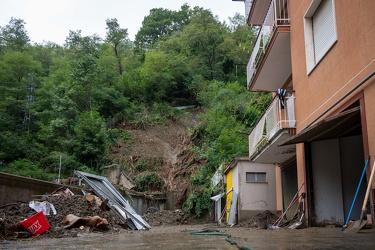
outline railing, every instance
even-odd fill
[[[247,20],[250,13],[250,11],[252,4],[253,0],[245,0],[245,17],[246,19],[244,20]]]
[[[276,96],[271,104],[263,115],[259,120],[257,124],[252,131],[249,136],[249,156],[251,157],[256,154],[269,142],[283,129],[295,128],[296,122],[294,112],[294,92],[289,92],[285,98],[285,103],[283,108],[281,108],[281,102],[280,97]]]
[[[273,0],[271,3],[264,22],[262,26],[258,31],[257,40],[250,57],[247,66],[247,82],[248,88],[262,60],[266,50],[269,44],[270,39],[277,27],[290,25],[289,10],[289,0]]]

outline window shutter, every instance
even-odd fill
[[[335,20],[334,18],[333,1],[331,0],[323,0],[320,4],[313,16],[312,20],[313,24],[312,23],[313,29],[313,36],[314,50],[315,62],[318,62],[325,54],[336,40]]]

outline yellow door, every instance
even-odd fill
[[[227,195],[226,196],[226,203],[225,207],[226,211],[226,221],[227,223],[229,219],[230,209],[232,198],[232,191],[231,193],[233,183],[232,180],[232,169],[231,169],[227,172],[226,177],[226,191]]]

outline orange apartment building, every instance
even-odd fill
[[[247,83],[249,91],[274,92],[274,99],[249,135],[249,155],[251,162],[276,164],[277,208],[280,212],[285,210],[296,194],[306,193],[306,209],[304,218],[310,226],[323,225],[344,225],[348,217],[352,202],[354,206],[350,218],[359,219],[370,174],[375,158],[375,0],[244,0],[247,24],[258,28],[258,38],[247,64]],[[374,215],[375,182],[373,181],[366,213]],[[353,200],[365,166],[366,171],[354,204]]]

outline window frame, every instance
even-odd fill
[[[304,16],[304,31],[305,41],[306,63],[307,74],[308,76],[323,59],[334,45],[335,45],[338,39],[337,32],[336,18],[335,7],[335,0],[313,0]],[[316,60],[314,44],[313,22],[313,18],[320,5],[322,1],[331,1],[332,6],[333,24],[333,35],[325,48],[322,53],[321,57]]]
[[[245,177],[246,184],[247,183],[268,183],[267,178],[267,172],[246,172]],[[248,181],[248,177],[247,179],[248,174],[255,174],[255,180],[253,181]],[[265,180],[261,180],[260,182],[258,179],[258,175],[261,175],[259,174],[264,174]]]

